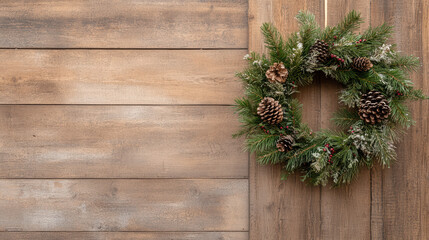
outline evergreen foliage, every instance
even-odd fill
[[[337,26],[321,29],[310,12],[299,12],[296,18],[300,25],[299,31],[291,34],[286,41],[272,24],[264,23],[261,28],[269,54],[265,56],[253,52],[245,56],[249,67],[236,75],[244,84],[245,97],[237,99],[235,107],[241,123],[241,129],[234,136],[246,136],[245,150],[256,153],[259,164],[282,164],[284,172],[283,179],[295,172],[301,172],[303,180],[315,185],[326,185],[330,180],[334,186],[350,183],[357,175],[361,166],[371,167],[375,162],[387,167],[395,160],[396,156],[394,144],[403,129],[408,128],[414,123],[406,105],[406,100],[426,99],[421,90],[415,90],[409,76],[411,72],[419,70],[420,62],[416,57],[399,55],[394,46],[385,43],[392,33],[392,27],[385,24],[368,28],[362,35],[353,33],[362,21],[359,13],[352,11]],[[298,92],[297,88],[311,83],[314,76],[319,71],[343,84],[344,88],[340,94],[339,100],[343,107],[336,112],[332,120],[344,132],[335,132],[324,130],[314,133],[301,119],[301,104],[293,95]],[[361,95],[373,90],[379,91],[388,101],[391,112],[388,119],[379,124],[369,125],[359,118],[358,112]],[[284,120],[273,126],[263,122],[256,112],[259,102],[265,97],[272,97],[282,105]],[[264,75],[270,66],[282,62],[290,74],[285,83],[270,83]],[[330,45],[330,57],[328,61],[321,63],[310,49],[317,40],[322,40]],[[280,152],[276,147],[279,136],[292,135],[295,141],[292,151]],[[366,56],[374,66],[368,71],[359,71],[352,67],[353,59]]]

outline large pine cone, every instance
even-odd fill
[[[277,142],[276,146],[277,146],[278,151],[282,152],[286,152],[292,150],[293,144],[294,144],[294,140],[292,136],[288,135],[286,136],[280,136],[280,137]]]
[[[269,82],[273,83],[276,82],[283,83],[286,81],[288,74],[288,70],[287,70],[282,62],[278,63],[275,63],[271,66],[269,68],[266,72],[266,77],[267,77]]]
[[[270,97],[265,97],[259,104],[259,105],[257,109],[257,113],[261,118],[263,121],[273,125],[276,124],[280,123],[283,119],[283,112],[282,107],[279,103],[279,102]]]
[[[371,91],[361,96],[359,111],[358,111],[360,118],[369,124],[373,124],[380,123],[382,120],[387,119],[391,112],[390,106],[385,98],[380,92],[376,91]]]
[[[311,54],[315,54],[317,55],[316,58],[319,63],[323,63],[327,61],[329,58],[329,45],[322,40],[317,40],[310,48],[309,53]]]
[[[358,57],[353,59],[352,67],[359,71],[365,72],[366,71],[370,70],[373,66],[373,65],[369,59],[365,57]]]

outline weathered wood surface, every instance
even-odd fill
[[[197,180],[163,179],[127,180],[98,179],[76,180],[0,180],[0,231],[180,231],[248,231],[248,179],[203,179]]]
[[[429,239],[429,130],[429,101],[423,101],[409,104],[412,115],[416,121],[416,125],[409,129],[402,139],[401,143],[397,145],[398,161],[390,169],[386,169],[379,174],[372,176],[373,200],[372,208],[379,210],[372,215],[373,224],[373,239],[381,238],[386,239]],[[411,76],[417,88],[422,88],[427,95],[429,92],[429,0],[416,0],[410,1],[396,0],[392,1],[384,0],[372,0],[371,15],[371,23],[377,25],[385,21],[395,25],[395,33],[391,43],[397,44],[397,49],[406,54],[412,54],[420,58],[422,62],[422,68],[416,73]]]
[[[320,204],[321,210],[321,234],[320,238],[332,240],[353,239],[370,239],[371,229],[370,223],[371,201],[370,170],[362,169],[359,174],[358,178],[351,185],[341,188],[329,189],[329,187],[322,188]],[[353,9],[361,13],[362,19],[366,22],[361,25],[360,31],[366,30],[369,25],[370,18],[368,9],[370,8],[370,0],[351,1],[335,0],[329,0],[327,6],[327,25],[336,25],[344,18],[347,13]],[[343,86],[332,79],[326,78],[322,80],[321,89],[321,127],[325,129],[331,129],[335,127],[331,120],[333,114],[341,105],[338,104],[338,93]]]
[[[139,232],[135,233],[125,232],[111,232],[107,233],[101,232],[33,232],[29,233],[27,232],[15,233],[5,232],[0,234],[0,238],[4,240],[14,240],[18,239],[23,240],[57,240],[61,239],[74,240],[120,240],[167,240],[219,240],[244,240],[248,239],[248,232],[188,232],[184,233],[180,232],[153,232],[149,233]]]
[[[145,0],[139,1],[127,0],[123,1],[111,0],[81,0],[67,1],[45,0],[26,0],[22,1],[10,0],[2,0],[0,12],[0,48],[7,48],[247,48],[247,0],[230,0],[226,1],[210,0],[206,1],[190,0]]]
[[[248,240],[248,232],[0,232],[0,239],[5,240],[82,240],[168,240],[240,240]]]
[[[377,168],[371,171],[362,170],[357,181],[350,186],[342,189],[316,188],[309,189],[294,176],[283,182],[279,180],[279,168],[258,166],[253,160],[250,164],[250,204],[251,208],[250,231],[250,238],[255,240],[260,239],[427,239],[429,235],[429,172],[428,168],[429,150],[427,146],[429,134],[429,106],[427,102],[420,102],[411,106],[414,118],[418,124],[409,130],[402,143],[398,145],[398,162],[390,169]],[[394,38],[400,50],[407,54],[413,54],[422,58],[423,68],[412,77],[417,87],[423,88],[425,93],[429,93],[428,79],[429,13],[429,0],[405,1],[401,0],[391,1],[378,0],[350,1],[333,0],[328,2],[327,17],[329,26],[335,24],[350,10],[354,9],[361,12],[366,24],[362,24],[363,30],[370,25],[379,25],[385,21],[396,25]],[[263,41],[258,29],[262,23],[268,21],[273,22],[285,36],[298,28],[293,18],[299,10],[306,9],[314,13],[319,23],[323,26],[325,10],[323,1],[250,0],[249,5],[249,49],[255,51],[263,51]],[[315,129],[332,127],[330,120],[333,111],[338,108],[337,93],[341,86],[330,79],[319,79],[311,87],[303,89],[300,99],[304,106],[304,120]]]
[[[91,0],[61,1],[52,0],[18,1],[4,0],[0,5],[0,165],[0,239],[80,239],[99,240],[104,239],[239,240],[248,239],[249,219],[248,156],[241,148],[242,140],[230,138],[239,127],[231,105],[234,98],[242,93],[242,87],[233,75],[246,64],[241,58],[246,54],[248,39],[247,0],[184,0],[141,0]]]
[[[307,186],[302,183],[299,175],[291,175],[287,181],[280,181],[280,167],[262,166],[256,164],[253,157],[250,163],[250,205],[251,209],[250,226],[250,231],[249,235],[251,240],[294,239],[319,239],[321,230],[320,215],[320,188]],[[264,51],[263,37],[260,33],[260,27],[263,22],[273,22],[279,29],[284,36],[298,29],[295,17],[299,10],[308,9],[315,14],[319,22],[322,20],[323,5],[321,1],[300,1],[250,0],[249,5],[249,44],[249,50],[259,52]],[[303,118],[314,129],[320,129],[320,80],[316,79],[313,85],[303,89],[299,97],[303,105]]]
[[[237,130],[239,124],[230,106],[113,106],[88,105],[2,105],[0,111],[0,178],[248,178],[248,154],[242,151],[242,139],[232,139],[231,134]]]
[[[245,63],[241,58],[246,54],[246,50],[155,50],[17,50],[0,50],[0,103],[5,104],[232,104],[234,98],[242,93],[241,83],[235,78],[235,73],[242,69]]]

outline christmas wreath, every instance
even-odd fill
[[[315,20],[315,16],[307,12],[299,12],[296,18],[300,25],[300,30],[284,40],[274,26],[268,23],[261,26],[269,56],[251,53],[244,57],[248,62],[248,67],[237,75],[244,84],[245,96],[236,100],[235,106],[241,123],[241,129],[233,136],[246,136],[245,150],[256,153],[257,161],[261,164],[282,164],[282,179],[295,172],[302,172],[302,180],[315,185],[326,185],[331,179],[334,186],[350,183],[357,175],[362,166],[372,167],[375,162],[388,167],[396,159],[395,143],[403,130],[411,126],[413,121],[405,104],[406,100],[426,99],[421,90],[415,90],[408,74],[421,66],[417,57],[411,56],[402,56],[395,50],[395,46],[385,43],[392,32],[392,27],[385,24],[375,27],[370,27],[362,34],[353,33],[362,21],[359,13],[352,11],[337,26],[321,29]],[[294,96],[299,87],[311,84],[316,73],[323,73],[328,77],[334,79],[343,85],[344,89],[340,92],[339,101],[342,106],[334,115],[332,120],[341,130],[323,130],[315,133],[301,120],[300,103]]]

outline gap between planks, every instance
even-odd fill
[[[82,177],[70,178],[72,177],[64,178],[33,178],[35,177],[28,178],[24,178],[21,177],[17,178],[0,178],[0,180],[215,180],[219,179],[236,180],[244,180],[249,178],[247,177],[206,177],[208,178],[203,177],[191,178],[169,177],[149,177],[145,178],[145,177],[138,178],[132,177],[134,178],[126,178],[122,177],[118,178],[112,177],[114,178],[108,178],[104,177],[98,178],[94,177],[90,178]]]
[[[186,50],[192,51],[199,50],[204,50],[214,51],[223,50],[227,51],[238,50],[248,50],[248,48],[10,48],[0,47],[0,50],[108,50],[119,51],[124,50],[124,51],[128,50],[143,51],[150,51],[159,50],[172,51],[181,50],[179,51]]]
[[[147,106],[162,107],[167,106],[188,107],[232,107],[236,105],[230,104],[109,104],[101,104],[103,103],[97,104],[92,103],[90,104],[80,104],[82,103],[76,104],[75,103],[69,104],[44,104],[34,103],[36,104],[28,103],[24,104],[18,103],[14,104],[6,103],[0,103],[0,106],[119,106],[117,107],[126,106]]]
[[[123,231],[119,230],[111,231],[13,231],[8,230],[4,231],[0,231],[0,233],[237,233],[247,233],[250,231],[230,230],[219,230],[199,231],[148,231]]]

